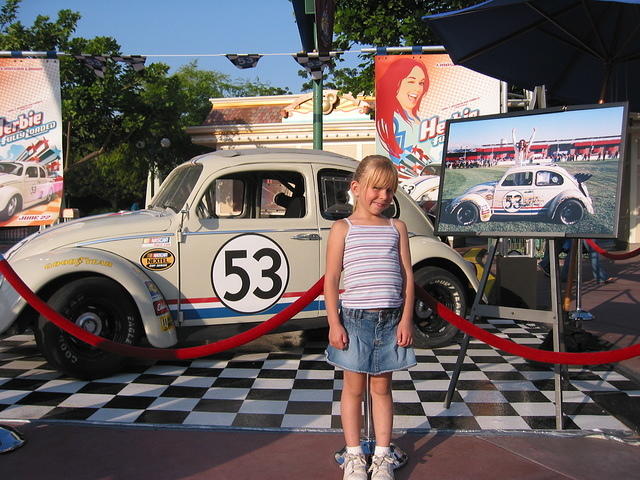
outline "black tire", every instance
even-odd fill
[[[562,202],[557,211],[556,216],[557,220],[562,223],[566,225],[573,225],[579,222],[583,218],[584,214],[584,208],[582,204],[578,201],[574,199],[569,199]]]
[[[22,200],[20,195],[16,194],[10,198],[5,208],[0,214],[0,220],[7,220],[15,215],[16,213],[21,211],[22,207]]]
[[[75,280],[57,290],[47,301],[50,306],[71,321],[95,334],[117,342],[134,345],[138,343],[142,334],[142,328],[137,307],[123,288],[112,280],[101,277],[88,277]],[[66,333],[40,315],[35,333],[36,342],[50,364],[55,368],[73,377],[84,379],[92,379],[105,377],[117,372],[123,367],[126,358],[91,346]]]
[[[453,274],[443,268],[432,266],[427,266],[417,270],[414,275],[415,282],[427,291],[430,295],[460,316],[465,315],[467,302],[466,291],[459,279]],[[437,315],[420,300],[416,299],[414,310],[414,346],[418,348],[434,348],[448,345],[458,332],[458,329]]]
[[[471,225],[478,222],[479,218],[479,211],[476,205],[470,202],[464,202],[456,209],[455,214],[456,220],[459,225],[466,226]]]

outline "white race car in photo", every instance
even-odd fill
[[[54,179],[48,176],[46,169],[36,162],[0,162],[0,221],[6,220],[23,210],[41,202],[48,202],[54,197],[55,193]]]
[[[422,176],[412,177],[401,182],[402,187],[409,196],[413,199],[427,211],[437,202],[439,189],[440,177],[439,175],[420,175]]]
[[[581,173],[572,176],[566,169],[556,165],[529,165],[507,169],[500,180],[475,185],[451,201],[447,207],[447,213],[453,215],[456,223],[463,226],[511,216],[542,216],[566,225],[577,224],[586,213],[594,214],[593,202],[584,183],[592,175]]]

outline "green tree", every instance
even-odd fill
[[[60,10],[54,21],[47,16],[38,16],[32,26],[26,27],[16,19],[21,0],[7,0],[0,7],[0,50],[60,51],[70,54],[60,57],[60,64],[65,170],[65,191],[69,206],[82,206],[85,213],[98,209],[127,208],[133,200],[140,201],[144,195],[147,172],[151,168],[164,175],[176,165],[205,150],[193,144],[185,132],[185,127],[200,124],[210,109],[209,98],[225,96],[241,96],[288,93],[288,90],[257,82],[237,81],[219,72],[199,70],[194,61],[170,76],[168,65],[153,62],[140,72],[125,64],[108,60],[104,77],[100,79],[88,68],[77,61],[71,55],[82,53],[95,55],[114,56],[122,54],[119,44],[112,37],[73,37],[80,14],[69,10]],[[168,139],[170,144],[167,148],[160,147],[162,139]]]
[[[480,0],[387,0],[383,2],[376,0],[341,0],[336,3],[334,50],[347,50],[363,46],[424,46],[441,44],[441,40],[434,35],[422,19],[423,16],[463,8],[478,3]],[[373,54],[360,54],[361,63],[355,68],[339,68],[339,63],[327,77],[327,85],[347,92],[373,94],[374,88]]]

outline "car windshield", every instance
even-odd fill
[[[163,183],[158,194],[154,196],[149,208],[159,208],[164,209],[169,208],[178,213],[185,204],[187,199],[191,193],[202,171],[202,165],[195,163],[190,163],[177,167]]]
[[[19,175],[22,169],[22,168],[19,164],[11,163],[0,163],[0,173],[7,173],[17,175]]]

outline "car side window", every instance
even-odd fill
[[[320,170],[318,177],[319,192],[319,201],[321,216],[329,220],[336,220],[348,217],[352,213],[355,201],[350,191],[350,183],[352,179],[352,173],[350,172],[330,169]]]
[[[323,169],[318,173],[319,197],[320,212],[323,218],[330,220],[337,220],[348,217],[353,211],[355,204],[355,199],[350,191],[350,185],[353,176],[352,172],[334,169]],[[397,218],[399,215],[399,209],[397,200],[394,196],[394,201],[382,214],[388,218]]]
[[[32,178],[38,178],[38,171],[36,167],[28,167],[26,171],[26,176]]]
[[[562,176],[554,172],[548,171],[539,171],[536,175],[536,186],[555,186],[562,185],[564,181]]]
[[[509,175],[502,181],[501,186],[528,186],[532,185],[533,176],[532,172],[517,172]]]
[[[217,178],[210,184],[198,204],[197,213],[200,218],[303,218],[306,214],[305,189],[303,176],[297,172],[275,171],[258,171],[256,172],[240,172]]]
[[[297,172],[274,171],[261,173],[260,179],[259,210],[258,208],[259,218],[301,218],[306,216],[306,191],[303,176]]]

